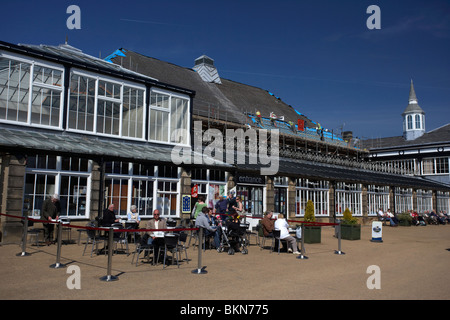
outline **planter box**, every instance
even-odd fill
[[[399,226],[411,226],[411,222],[408,220],[399,220]]]
[[[361,238],[361,225],[359,224],[341,224],[341,239],[350,240],[360,240]]]
[[[309,244],[314,243],[321,243],[321,226],[305,226],[304,229],[304,242]]]

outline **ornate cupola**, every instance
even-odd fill
[[[425,133],[425,113],[419,105],[414,88],[412,79],[411,81],[409,99],[409,103],[405,110],[402,114],[403,120],[403,137],[407,140],[413,140],[421,136]]]
[[[218,72],[215,66],[214,65],[214,60],[209,57],[205,55],[201,56],[195,60],[195,66],[192,68],[199,74],[203,81],[208,82],[213,82],[219,84],[221,84],[221,80],[219,76]]]

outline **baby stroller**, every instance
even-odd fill
[[[227,246],[228,250],[228,254],[233,255],[237,251],[247,255],[248,251],[247,247],[248,245],[248,241],[246,238],[246,230],[248,225],[244,224],[236,225],[237,224],[228,223],[227,226],[222,226],[222,231],[221,244],[217,250],[219,252],[223,252]]]

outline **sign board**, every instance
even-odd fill
[[[383,242],[382,237],[382,222],[378,221],[373,221],[372,224],[372,237],[371,241],[374,242]]]
[[[298,127],[298,129],[296,130],[300,131],[304,131],[304,120],[300,119],[298,119],[298,125],[297,123]]]
[[[198,186],[197,184],[195,185],[191,188],[191,194],[193,198],[197,198],[198,196]]]
[[[182,213],[191,213],[191,196],[189,195],[182,195]]]

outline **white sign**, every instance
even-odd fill
[[[378,221],[374,221],[373,223],[372,221],[372,242],[382,242],[382,222]]]

